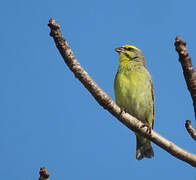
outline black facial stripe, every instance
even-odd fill
[[[129,58],[131,57],[126,53],[124,53],[125,56]]]
[[[130,57],[129,54],[125,53],[124,53],[125,56],[132,60],[133,60],[139,57],[140,56]]]
[[[132,58],[132,60],[138,58],[138,56],[136,56]]]

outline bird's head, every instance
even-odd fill
[[[115,51],[119,53],[119,58],[120,62],[123,61],[130,61],[141,62],[145,67],[145,59],[143,53],[142,54],[141,50],[136,47],[132,45],[125,45],[121,47],[115,49]]]

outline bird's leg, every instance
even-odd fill
[[[142,128],[147,127],[147,128],[146,132],[150,134],[151,134],[152,127],[148,124],[144,124],[139,128]]]

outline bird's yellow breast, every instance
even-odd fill
[[[121,64],[121,65],[115,78],[114,87],[115,91],[116,103],[122,108],[123,108],[129,113],[144,122],[149,121],[150,115],[153,114],[153,105],[152,92],[151,77],[150,75],[144,66],[136,66],[132,67],[132,64]]]

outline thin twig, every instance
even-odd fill
[[[143,123],[134,117],[129,114],[125,112],[122,112],[121,110],[103,90],[96,84],[88,74],[80,65],[80,64],[75,57],[71,49],[65,39],[62,35],[60,30],[60,26],[57,24],[55,20],[51,19],[50,20],[48,26],[49,26],[51,30],[50,35],[51,36],[53,37],[57,47],[64,60],[64,61],[75,75],[88,90],[101,106],[102,106],[106,109],[126,126],[130,129],[138,133],[139,133],[149,139],[150,139],[156,144],[177,158],[190,164],[191,165],[196,167],[196,155],[189,152],[179,147],[170,141],[159,135],[159,134],[152,130],[150,134],[146,132],[147,128],[141,128],[143,125]]]
[[[49,173],[45,167],[41,167],[40,170],[39,174],[40,174],[39,180],[49,180],[50,173],[49,175]]]
[[[193,139],[196,140],[196,132],[194,128],[192,127],[191,122],[190,120],[186,120],[185,126],[188,132]]]

